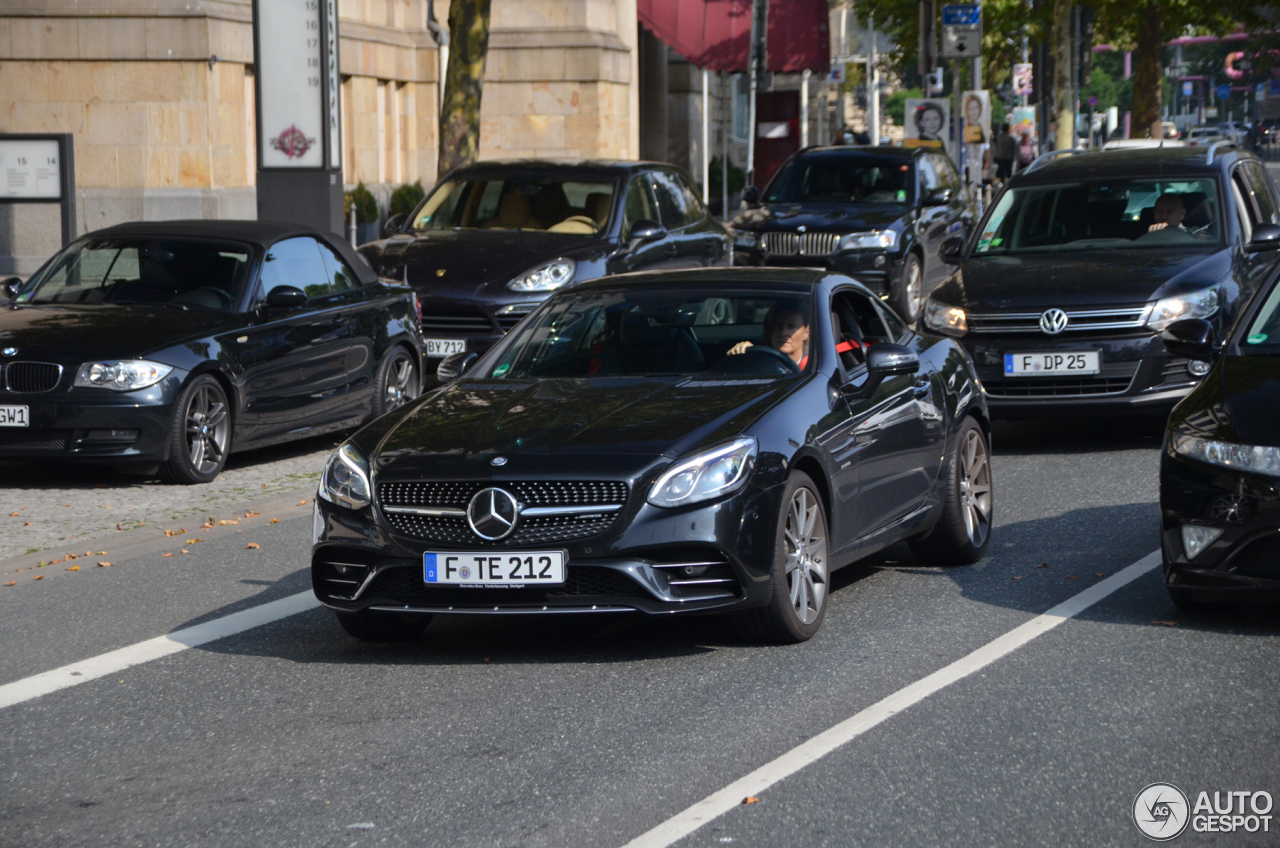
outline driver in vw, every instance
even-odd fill
[[[763,324],[763,344],[779,351],[796,363],[798,370],[804,370],[808,361],[808,350],[810,335],[810,320],[807,310],[800,304],[795,302],[779,301],[766,314]],[[742,341],[735,345],[728,351],[726,355],[736,355],[744,353],[754,344],[750,341]]]

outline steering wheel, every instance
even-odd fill
[[[170,302],[177,303],[190,302],[183,299],[201,292],[209,292],[217,296],[220,301],[220,308],[225,309],[230,309],[233,305],[234,301],[231,295],[223,289],[213,286],[203,286],[173,298]]]
[[[583,215],[574,215],[564,219],[561,223],[575,222],[590,226],[594,229],[598,231],[601,225],[593,218]]]
[[[772,357],[785,365],[785,373],[798,373],[800,369],[798,365],[791,357],[776,349],[765,345],[753,345],[745,350],[741,355],[745,356],[754,354],[759,355],[766,355]]]

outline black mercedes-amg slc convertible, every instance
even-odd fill
[[[971,563],[981,558],[991,539],[992,498],[987,407],[970,359],[955,341],[910,329],[871,292],[847,277],[815,269],[732,269],[624,275],[577,285],[555,294],[484,355],[458,354],[441,363],[443,386],[364,428],[340,447],[324,468],[316,504],[312,574],[315,593],[353,636],[372,640],[412,638],[437,614],[478,614],[734,612],[748,634],[767,642],[798,642],[814,636],[823,621],[832,571],[905,539],[918,558],[935,563]]]

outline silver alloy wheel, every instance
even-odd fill
[[[785,575],[792,608],[800,622],[807,625],[818,619],[826,599],[828,571],[825,521],[820,500],[808,488],[800,487],[794,493],[790,502],[784,532],[786,547]]]
[[[402,355],[398,361],[393,362],[384,390],[384,406],[385,412],[390,412],[402,406],[414,397],[412,382],[414,367],[412,359],[406,355]]]
[[[989,532],[992,512],[992,489],[989,457],[985,440],[979,430],[975,428],[968,431],[964,444],[960,446],[960,494],[966,529],[970,542],[976,547],[981,548]]]
[[[192,466],[199,474],[206,475],[216,470],[224,459],[230,434],[230,422],[225,395],[216,385],[208,384],[199,387],[189,402],[186,413],[186,439],[187,455]]]
[[[909,314],[904,316],[910,324],[919,317],[921,306],[922,274],[921,263],[912,253],[912,258],[908,260],[906,275],[903,286],[905,302]]]

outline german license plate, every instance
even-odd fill
[[[1005,377],[1026,377],[1076,375],[1092,375],[1100,372],[1101,355],[1099,351],[1058,352],[1028,353],[1005,353],[1004,371]]]
[[[6,405],[0,407],[0,426],[9,427],[29,427],[29,408],[26,406],[21,406]]]
[[[565,582],[567,556],[564,551],[524,551],[499,554],[491,552],[424,552],[424,583],[483,587],[541,585],[559,585]]]
[[[443,357],[453,354],[466,352],[466,341],[461,339],[451,339],[425,338],[427,357]]]

